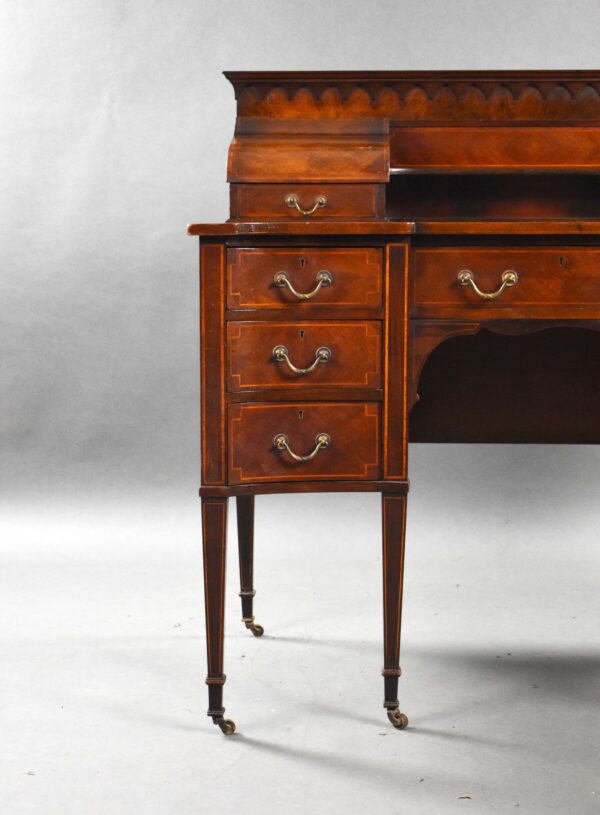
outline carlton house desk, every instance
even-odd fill
[[[227,223],[190,225],[188,233],[200,238],[202,520],[208,665],[209,715],[226,735],[236,729],[223,710],[224,665],[223,660],[226,525],[228,497],[236,497],[243,624],[257,637],[264,631],[254,618],[253,549],[254,498],[255,494],[322,491],[378,491],[382,495],[384,707],[394,728],[408,724],[397,699],[408,477],[407,444],[411,441],[482,442],[599,443],[600,426],[600,71],[228,73],[237,101],[237,116],[228,159],[231,211]]]

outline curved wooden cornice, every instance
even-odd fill
[[[239,117],[315,118],[346,118],[379,117],[400,123],[404,121],[491,121],[524,122],[563,121],[596,122],[600,120],[600,71],[543,71],[507,72],[266,72],[233,72],[225,74],[235,87]]]

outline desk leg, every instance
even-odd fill
[[[391,494],[382,494],[383,545],[383,585],[384,607],[384,666],[382,671],[385,691],[384,706],[387,710],[390,721],[397,729],[404,729],[408,723],[408,717],[399,711],[398,690],[398,681],[401,674],[399,663],[402,602],[407,496]]]
[[[254,496],[238,496],[236,500],[240,578],[240,595],[242,606],[242,621],[245,625],[255,636],[259,637],[263,635],[264,631],[263,627],[255,623],[255,619],[253,615],[253,599],[255,595],[253,584],[254,517]]]
[[[209,696],[209,708],[207,713],[226,735],[231,735],[236,729],[233,721],[224,719],[223,688],[226,678],[223,671],[225,576],[227,525],[227,498],[201,498],[204,570],[205,610],[207,645],[208,673],[206,680]]]

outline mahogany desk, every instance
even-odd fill
[[[255,494],[320,491],[378,491],[383,499],[384,706],[395,728],[407,726],[397,699],[408,470],[407,441],[600,442],[600,71],[512,72],[428,72],[230,73],[238,107],[228,164],[232,217],[224,224],[189,226],[188,234],[200,237],[202,508],[210,717],[228,735],[236,725],[224,717],[223,628],[227,503],[236,496],[243,623],[256,637],[264,633],[253,612],[253,518]]]

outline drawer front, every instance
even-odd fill
[[[326,403],[254,404],[233,404],[229,406],[229,480],[231,484],[277,481],[326,479],[377,480],[380,475],[379,437],[380,433],[380,406],[375,403]],[[295,460],[294,456],[310,458],[302,461]]]
[[[342,386],[346,387],[379,388],[381,384],[381,324],[376,321],[280,323],[234,321],[227,324],[228,370],[228,387],[231,392],[278,386],[289,388]]]
[[[418,316],[429,316],[429,308],[434,310],[434,316],[475,316],[483,313],[490,318],[539,317],[581,317],[584,309],[600,310],[600,249],[587,247],[529,248],[469,248],[417,249],[414,254],[413,312]]]
[[[306,219],[325,220],[333,218],[374,218],[383,217],[385,201],[385,185],[381,184],[231,184],[231,218],[262,220],[260,219]]]
[[[348,249],[229,249],[228,254],[228,279],[227,304],[230,309],[266,308],[285,309],[292,305],[301,305],[305,308],[339,306],[359,308],[380,308],[382,303],[382,250],[373,248]],[[285,274],[285,280],[281,279],[276,284],[275,275]],[[326,276],[319,276],[321,272],[328,272]],[[307,299],[298,295],[309,295]]]

